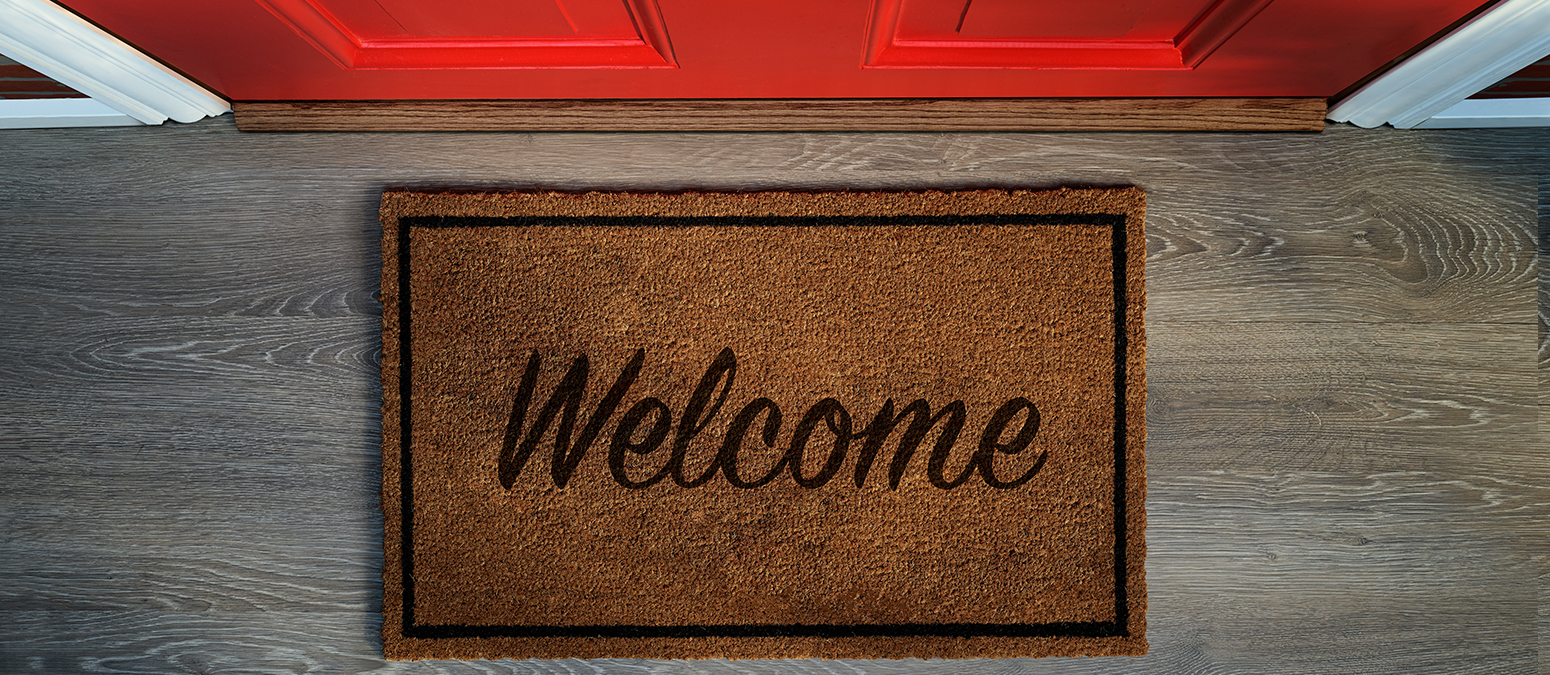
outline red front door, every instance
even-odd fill
[[[1331,96],[1480,5],[1476,0],[316,0],[64,0],[77,11],[234,100],[675,98],[755,98],[1229,96]]]

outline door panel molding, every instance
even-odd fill
[[[873,0],[863,68],[1006,68],[1029,69],[1155,70],[1193,70],[1269,5],[1273,0],[1217,0],[1189,23],[1172,40],[1068,39],[1031,37],[1024,39],[987,39],[955,37],[950,29],[926,39],[897,35],[905,0]],[[964,0],[963,16],[971,9],[971,0]]]
[[[655,0],[620,0],[619,9],[627,14],[634,31],[631,35],[603,36],[590,35],[508,38],[479,36],[457,37],[367,37],[358,34],[316,0],[254,0],[304,40],[344,70],[489,69],[613,69],[678,68],[666,28]],[[586,16],[590,12],[574,11],[569,16]]]
[[[1181,60],[1188,68],[1194,69],[1271,4],[1272,0],[1218,0],[1174,39],[1175,47],[1179,52]]]

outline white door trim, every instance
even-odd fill
[[[1550,53],[1550,0],[1506,0],[1501,4],[1480,15],[1367,85],[1331,109],[1327,118],[1337,122],[1350,122],[1360,127],[1371,128],[1387,123],[1399,128],[1412,128]]]
[[[1473,128],[1529,127],[1550,126],[1550,98],[1502,98],[1498,99],[1465,99],[1411,128],[1418,129]]]
[[[17,61],[91,97],[95,101],[145,124],[160,124],[169,119],[180,122],[190,122],[228,112],[231,108],[226,101],[60,6],[48,0],[0,0],[0,52]]]
[[[47,99],[0,100],[0,129],[79,127],[122,126],[137,126],[143,123],[91,98],[53,98]]]

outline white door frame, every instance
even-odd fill
[[[1543,105],[1465,102],[1466,98],[1550,54],[1550,0],[1506,0],[1410,58],[1332,107],[1327,118],[1339,122],[1349,122],[1366,129],[1388,124],[1401,129],[1471,126],[1550,126],[1550,117],[1523,115],[1524,110],[1543,109]],[[1449,121],[1430,125],[1425,122],[1439,116]]]
[[[50,0],[0,0],[0,53],[90,97],[83,99],[0,100],[0,128],[160,124],[169,119],[179,122],[189,122],[230,112],[230,103]]]

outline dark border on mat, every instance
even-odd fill
[[[514,637],[521,638],[566,637],[606,638],[941,637],[1129,637],[1126,504],[1127,325],[1127,217],[1119,213],[1059,213],[1055,214],[965,214],[890,216],[718,216],[672,217],[544,216],[476,217],[412,216],[398,218],[398,310],[400,465],[400,542],[403,638],[433,639]],[[1114,493],[1114,533],[1115,621],[1025,624],[944,623],[940,624],[816,624],[646,625],[418,625],[414,624],[413,483],[411,448],[411,267],[409,239],[410,228],[573,226],[622,227],[976,225],[1094,225],[1111,227],[1115,332]]]

